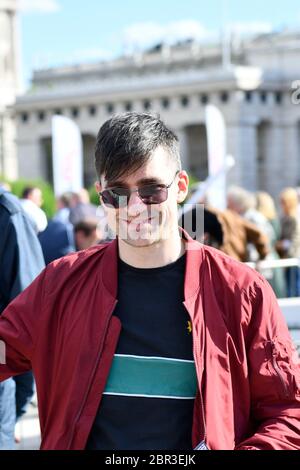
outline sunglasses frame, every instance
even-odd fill
[[[128,189],[128,194],[123,196],[113,195],[114,201],[118,202],[118,206],[116,207],[112,204],[108,204],[104,202],[103,192],[104,193],[110,191],[112,192],[113,190],[117,188],[118,187],[112,188],[107,188],[104,190],[100,192],[98,192],[98,194],[101,198],[104,205],[108,207],[111,207],[115,209],[119,209],[121,207],[125,207],[127,206],[130,199],[131,194],[136,193],[137,193],[142,202],[146,205],[154,205],[159,204],[165,202],[168,198],[168,189],[171,187],[180,171],[181,170],[178,170],[175,175],[172,181],[169,185],[163,184],[154,184],[144,185],[139,188],[135,189]],[[161,189],[167,190],[166,193],[166,197],[163,201],[157,202],[152,202],[148,203],[144,201],[139,192],[142,188],[149,187],[149,186],[160,187],[161,187]],[[119,204],[120,198],[124,198],[124,203],[126,199],[126,205]]]

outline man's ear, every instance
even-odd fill
[[[189,179],[188,175],[185,170],[180,171],[180,172],[178,176],[179,178],[177,184],[177,189],[178,187],[177,194],[177,203],[179,204],[183,202],[186,198],[188,193]]]
[[[96,181],[94,185],[97,193],[97,195],[100,191],[101,193],[102,187],[100,181]]]
[[[100,181],[96,181],[94,184],[95,189],[97,193],[99,196],[99,202],[102,207],[105,208],[103,204],[102,199],[99,194],[102,190],[102,186]]]

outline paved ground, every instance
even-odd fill
[[[40,432],[38,416],[37,408],[34,404],[30,404],[27,412],[17,425],[16,430],[16,435],[21,439],[20,443],[16,445],[16,450],[35,450],[39,449],[40,443]]]

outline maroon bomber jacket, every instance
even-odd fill
[[[187,255],[184,292],[185,296],[184,305],[190,315],[193,333],[194,355],[198,381],[198,392],[194,407],[193,444],[195,448],[204,438],[210,449],[300,449],[300,382],[299,359],[291,341],[287,327],[270,286],[258,273],[218,251],[200,244],[185,235]],[[120,321],[113,314],[117,299],[118,244],[116,240],[111,243],[68,255],[48,265],[32,284],[9,305],[0,318],[0,338],[6,347],[6,364],[0,364],[0,381],[33,368],[36,380],[42,440],[41,449],[84,449],[101,400],[121,329]]]

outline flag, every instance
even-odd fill
[[[71,191],[78,192],[83,186],[83,153],[82,140],[80,130],[74,121],[66,117],[58,115],[52,117],[52,141],[54,192],[56,196],[58,196],[65,192]]]
[[[208,161],[209,177],[213,182],[208,189],[207,196],[208,203],[214,207],[222,210],[226,208],[226,174],[227,170],[226,159],[226,130],[224,118],[219,109],[213,105],[206,105],[206,125],[208,149]]]

